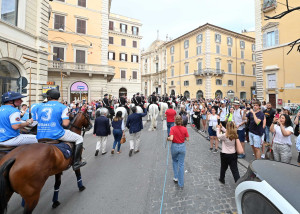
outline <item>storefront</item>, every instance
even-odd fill
[[[20,88],[18,86],[17,81],[20,77],[20,73],[17,67],[13,64],[8,61],[5,60],[1,60],[0,63],[0,91],[1,95],[6,92],[9,91],[11,91],[20,92]]]
[[[76,82],[71,85],[70,96],[70,102],[75,101],[75,102],[80,101],[82,101],[87,102],[89,97],[89,89],[87,84],[83,82],[79,81],[77,82]]]

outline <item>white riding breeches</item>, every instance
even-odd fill
[[[65,142],[75,142],[76,146],[77,145],[81,143],[83,143],[83,138],[82,136],[75,133],[69,130],[65,130],[65,134],[60,138],[58,139]]]
[[[26,134],[21,134],[18,136],[3,142],[0,142],[0,145],[7,146],[19,146],[28,144],[32,144],[37,143],[36,135]]]

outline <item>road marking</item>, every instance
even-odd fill
[[[165,119],[163,122],[162,120],[163,126],[163,130],[166,131],[167,129],[167,123]]]

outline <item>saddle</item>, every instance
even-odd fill
[[[46,138],[42,138],[44,139],[39,139],[38,142],[39,143],[56,144],[58,144],[62,142],[63,141],[50,139]]]
[[[0,152],[7,152],[11,151],[17,147],[15,146],[8,146],[0,145]]]

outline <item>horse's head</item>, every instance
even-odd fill
[[[92,125],[90,121],[89,115],[87,114],[87,110],[83,111],[78,112],[73,120],[70,125],[72,130],[72,128],[75,128],[77,131],[78,132],[82,130],[85,132],[85,131],[89,131],[92,127]]]

